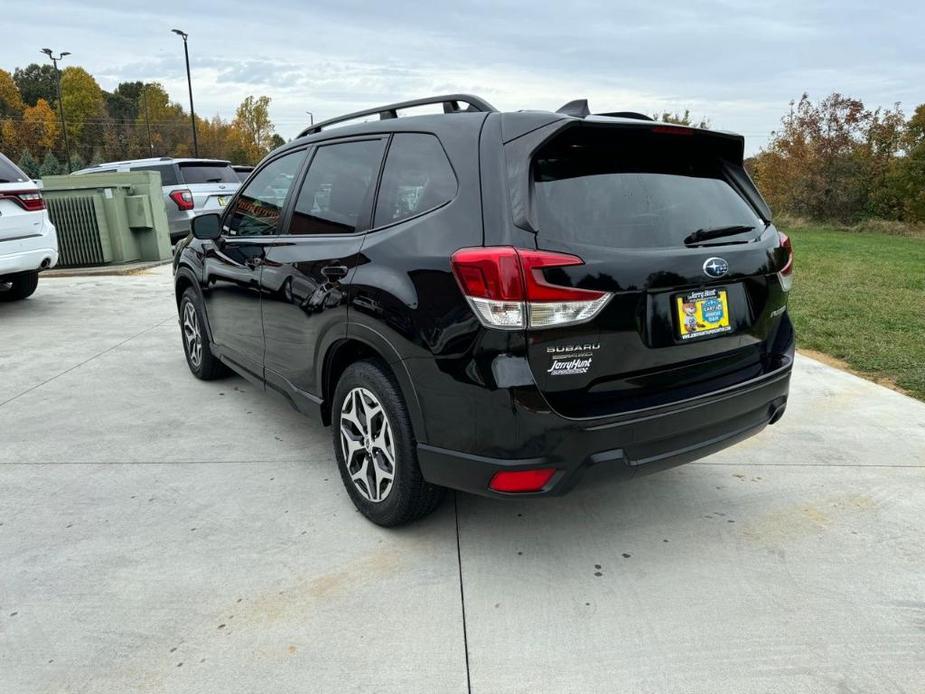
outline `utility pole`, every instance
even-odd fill
[[[147,133],[149,148],[149,153],[153,156],[154,154],[154,150],[150,124],[147,95],[147,84],[145,84],[142,89],[143,101],[145,113],[145,118]]]
[[[182,37],[183,41],[188,82],[191,115],[194,156],[198,157],[198,146],[193,99],[187,39],[188,39],[188,34],[178,29],[172,29],[172,32]]]
[[[71,160],[68,137],[61,93],[61,80],[60,71],[58,67],[58,61],[64,59],[62,58],[71,54],[68,52],[61,52],[56,58],[51,49],[45,48],[40,51],[47,55],[53,63],[56,75],[56,90],[62,129],[64,139],[66,162],[66,167],[69,174],[71,173]]]

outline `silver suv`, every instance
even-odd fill
[[[157,171],[161,176],[171,241],[174,242],[188,235],[192,218],[201,214],[220,211],[227,203],[240,185],[241,179],[228,161],[207,159],[160,157],[99,164],[74,172],[75,175],[102,173],[119,173],[135,171]]]

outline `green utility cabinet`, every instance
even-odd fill
[[[60,256],[58,267],[74,267],[165,260],[171,258],[171,246],[160,176],[156,171],[44,177],[43,192],[51,219],[57,229]]]

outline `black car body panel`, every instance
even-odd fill
[[[445,114],[387,119],[308,134],[277,150],[259,165],[225,211],[226,234],[214,241],[187,238],[178,246],[174,261],[178,296],[190,285],[202,294],[213,351],[230,367],[328,423],[335,379],[351,359],[375,357],[388,365],[402,393],[414,428],[422,474],[436,484],[500,497],[488,484],[498,470],[553,466],[557,472],[538,495],[566,492],[587,467],[602,463],[630,474],[684,462],[726,447],[779,419],[786,405],[793,354],[793,332],[779,275],[789,258],[767,208],[742,167],[742,138],[708,131],[652,132],[666,126],[625,118],[581,118],[542,112],[513,113],[450,111]],[[718,174],[754,218],[755,232],[701,246],[628,247],[595,245],[549,233],[536,209],[537,156],[562,138],[599,137],[676,138],[699,157],[715,157]],[[554,285],[610,293],[609,303],[589,321],[544,329],[500,330],[485,326],[473,311],[450,264],[458,249],[497,246],[578,255],[583,264],[543,270],[542,279]],[[334,207],[339,178],[303,194],[320,150],[334,145],[381,139],[383,152],[373,174],[355,173],[356,214],[343,224],[351,233],[298,233],[298,213],[316,222]],[[389,177],[388,166],[403,134],[436,138],[456,182],[443,170],[445,196],[413,212],[401,208],[422,191],[400,181],[388,215],[381,214]],[[237,236],[226,226],[237,210],[253,208],[246,195],[275,160],[300,152],[304,158],[270,216],[277,228],[267,235]],[[729,333],[681,341],[675,314],[679,295],[716,288],[727,292]],[[552,376],[551,367],[573,354],[591,355],[585,371]],[[704,264],[711,256],[721,256],[729,271],[719,279],[705,275]],[[432,141],[413,140],[430,148],[433,167],[439,157]]]

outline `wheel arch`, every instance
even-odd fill
[[[323,359],[321,379],[323,400],[321,410],[322,420],[325,425],[330,425],[332,417],[332,405],[334,393],[339,378],[350,364],[366,359],[376,359],[386,367],[398,385],[404,399],[414,430],[415,437],[418,442],[426,443],[426,430],[419,400],[406,366],[397,351],[383,338],[371,330],[364,330],[362,335],[349,335],[334,342],[327,350]]]
[[[188,288],[192,288],[199,300],[199,306],[205,319],[205,323],[204,327],[210,342],[213,342],[210,322],[206,306],[203,300],[202,289],[198,280],[193,270],[186,265],[182,265],[177,268],[174,281],[175,289],[175,299],[179,314],[180,303],[184,294]]]

